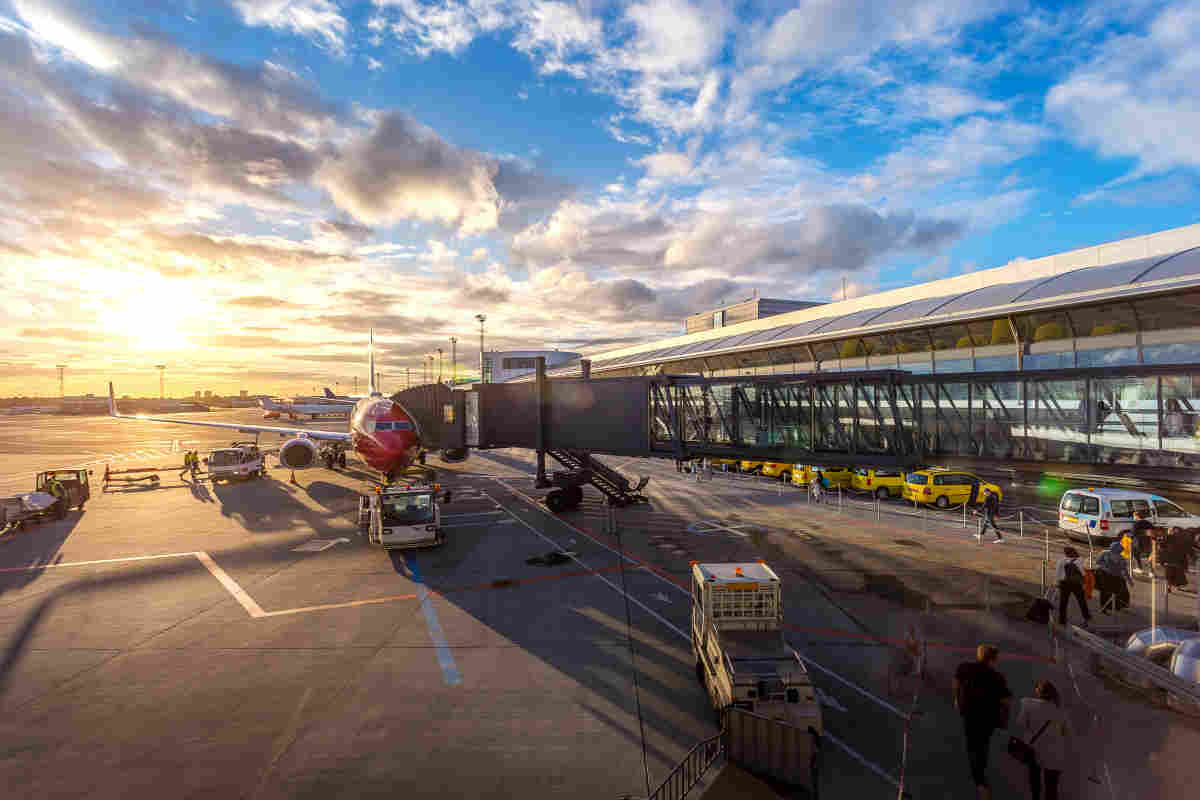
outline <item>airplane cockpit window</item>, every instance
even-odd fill
[[[410,525],[433,521],[433,506],[431,494],[419,494],[385,499],[382,504],[382,508],[384,520],[389,523]]]

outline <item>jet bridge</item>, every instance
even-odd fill
[[[844,464],[904,468],[929,463],[1039,471],[1068,467],[1074,472],[1194,484],[1200,481],[1200,374],[1176,365],[1132,365],[1115,368],[1069,368],[1033,371],[918,374],[900,370],[824,372],[710,378],[692,375],[664,375],[591,379],[586,367],[582,377],[547,379],[543,366],[529,382],[477,385],[465,393],[440,386],[414,388],[397,396],[421,424],[423,441],[430,447],[445,449],[519,447],[538,451],[539,484],[565,487],[589,481],[617,503],[635,500],[640,488],[590,457],[590,453],[680,459],[710,457],[811,464]],[[545,455],[562,463],[567,472],[546,476]]]

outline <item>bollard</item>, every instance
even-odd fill
[[[963,507],[963,513],[962,526],[965,530],[967,527],[967,503],[964,502]]]
[[[1022,540],[1024,537],[1023,514],[1023,510],[1018,510],[1019,530],[1019,536]]]

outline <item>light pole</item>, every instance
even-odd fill
[[[480,376],[480,383],[485,382],[484,365],[484,324],[486,320],[486,314],[476,314],[475,319],[480,323],[480,354],[479,358]]]
[[[160,371],[160,400],[165,399],[165,380],[164,376],[166,365],[164,364],[159,364],[155,367]]]
[[[65,398],[64,383],[64,371],[67,365],[63,364],[56,365],[60,387],[60,399]]]
[[[438,358],[438,368],[437,375],[438,383],[441,384],[443,380],[443,348],[437,348]]]
[[[451,383],[452,387],[456,384],[456,348],[457,338],[453,336],[450,337],[452,360],[452,379]]]

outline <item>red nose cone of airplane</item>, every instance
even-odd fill
[[[407,467],[415,460],[420,447],[420,441],[415,420],[398,404],[388,399],[374,398],[360,402],[352,415],[351,430],[355,449],[369,466],[384,473],[401,470]]]

